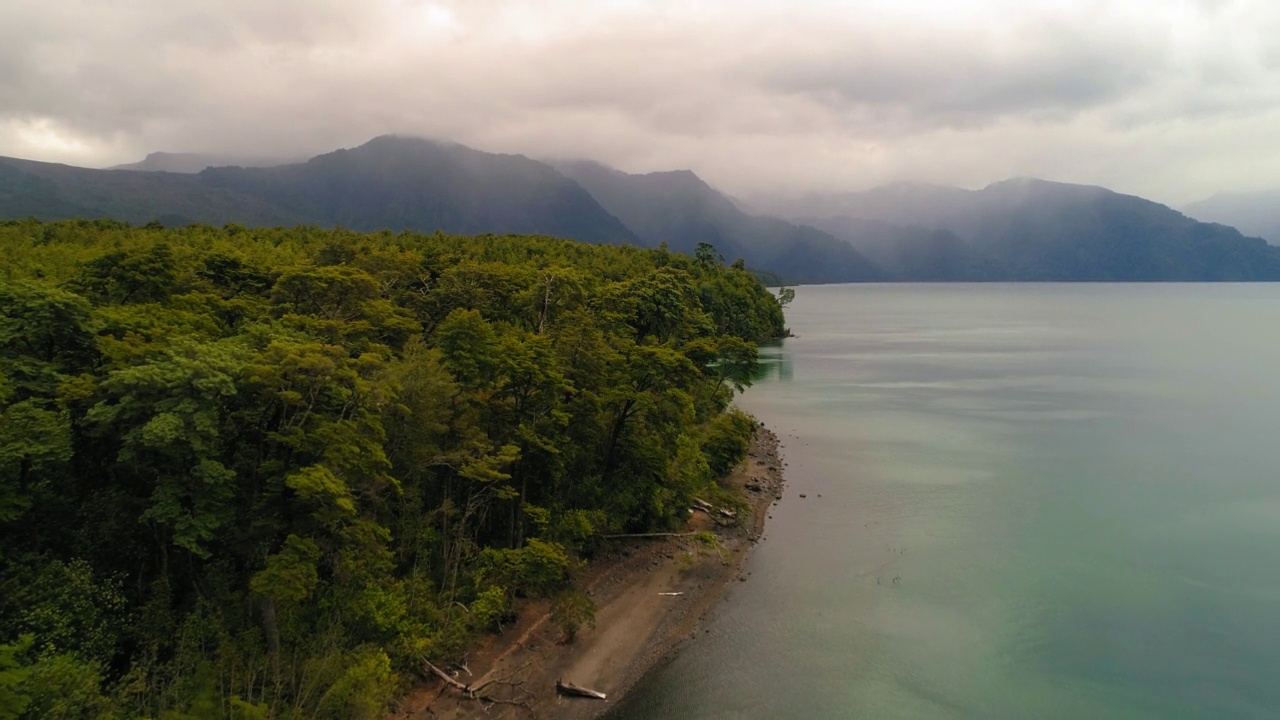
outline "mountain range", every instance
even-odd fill
[[[1164,205],[1099,187],[1021,178],[995,183],[977,191],[928,185],[896,184],[863,192],[801,198],[792,211],[817,227],[851,243],[897,279],[928,280],[1089,281],[1191,281],[1280,280],[1280,249],[1225,225],[1197,221]]]
[[[303,160],[275,157],[222,155],[194,153],[178,153],[158,151],[150,153],[141,161],[113,166],[106,169],[117,170],[136,170],[181,173],[197,173],[208,167],[222,166],[267,167],[298,162]]]
[[[208,167],[195,174],[115,169],[99,170],[0,158],[0,217],[55,219],[82,217],[109,217],[141,224],[155,219],[165,224],[207,223],[257,225],[341,225],[356,230],[412,230],[428,232],[545,234],[597,242],[636,243],[638,237],[602,208],[585,190],[547,165],[521,156],[489,154],[452,144],[384,135],[352,150],[337,150],[303,162],[269,167]]]
[[[453,143],[383,135],[355,148],[339,150],[299,162],[254,167],[253,159],[227,165],[217,156],[154,153],[141,163],[100,170],[0,157],[0,219],[107,217],[133,222],[343,226],[357,230],[556,235],[591,242],[626,243],[694,253],[700,243],[710,243],[727,260],[739,259],[778,282],[1054,280],[1280,280],[1280,249],[1224,225],[1200,222],[1160,204],[1100,188],[1027,179],[1005,181],[977,191],[943,186],[896,184],[858,193],[814,195],[769,204],[771,214],[752,214],[689,171],[630,174],[590,161],[538,161],[524,156],[486,153]]]
[[[749,267],[763,269],[780,277],[814,283],[883,280],[889,276],[849,244],[813,227],[764,216],[750,215],[690,171],[628,174],[594,162],[575,161],[554,163],[563,174],[581,184],[602,206],[636,233],[643,245],[656,246],[664,242],[673,250],[693,254],[701,241],[711,244],[726,258],[742,258]]]
[[[1248,193],[1222,193],[1203,200],[1186,205],[1183,210],[1187,215],[1203,221],[1225,224],[1235,227],[1244,233],[1261,237],[1273,244],[1280,244],[1280,190]]]

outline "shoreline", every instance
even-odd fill
[[[717,538],[716,547],[706,547],[687,535],[611,542],[588,566],[584,587],[597,606],[594,627],[582,627],[573,643],[560,644],[561,632],[549,621],[547,601],[529,602],[521,609],[519,621],[500,634],[486,637],[467,657],[467,671],[459,673],[458,681],[476,686],[486,682],[484,693],[499,702],[492,704],[465,697],[439,680],[427,680],[404,698],[388,719],[405,720],[482,717],[491,718],[558,718],[584,720],[601,717],[614,709],[639,682],[671,659],[685,643],[698,635],[702,621],[734,582],[747,580],[742,567],[763,530],[770,507],[782,497],[783,468],[777,435],[759,424],[745,459],[722,481],[726,486],[735,489],[749,505],[750,517],[733,526],[719,526],[704,512],[694,512],[684,531],[711,531]],[[559,696],[554,687],[559,680],[605,692],[606,700]]]

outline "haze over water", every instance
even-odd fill
[[[861,285],[801,287],[787,315],[796,338],[762,352],[767,373],[739,402],[784,440],[788,488],[748,566],[749,581],[735,584],[701,636],[627,699],[615,718],[733,718],[1259,718],[1280,714],[1280,285]]]

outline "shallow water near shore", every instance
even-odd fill
[[[699,638],[628,696],[610,718],[1061,718],[1280,717],[1280,384],[1280,286],[1276,285],[860,285],[801,287],[787,317],[797,337],[762,351],[765,374],[739,401],[782,438],[788,487],[748,565],[749,581],[734,584]]]

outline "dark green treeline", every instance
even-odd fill
[[[518,596],[553,596],[570,618],[589,616],[589,600],[572,589],[572,575],[603,534],[669,528],[682,519],[692,495],[717,493],[715,478],[743,456],[752,423],[726,405],[755,364],[755,342],[784,333],[779,303],[739,264],[724,268],[711,252],[692,258],[659,250],[587,245],[551,238],[357,233],[309,227],[282,229],[136,227],[101,221],[0,223],[0,717],[377,717],[426,660],[457,658],[472,638],[505,622]]]

